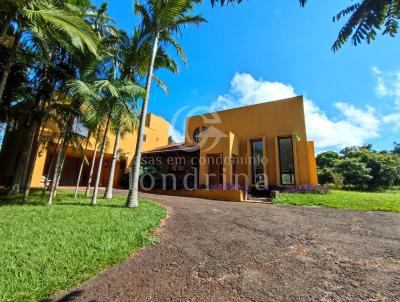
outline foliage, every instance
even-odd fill
[[[394,142],[394,146],[393,153],[398,154],[400,155],[400,143]]]
[[[168,144],[175,144],[176,142],[172,136],[169,136],[168,139]]]
[[[317,158],[317,164],[319,168],[332,168],[335,166],[335,162],[339,159],[339,155],[337,152],[333,151],[328,151],[321,153]]]
[[[246,186],[244,185],[225,184],[212,184],[214,185],[209,185],[208,187],[205,185],[199,185],[198,188],[200,190],[215,190],[234,191],[246,191]]]
[[[330,189],[328,186],[324,185],[317,185],[308,184],[304,185],[301,185],[292,187],[284,191],[286,193],[295,194],[293,193],[308,194],[326,194],[330,193]]]
[[[33,194],[29,203],[24,205],[17,203],[15,199],[4,198],[0,197],[0,222],[0,232],[2,263],[0,267],[0,301],[39,301],[55,293],[69,288],[80,283],[97,274],[106,268],[120,262],[128,257],[136,250],[142,246],[152,242],[149,238],[149,233],[159,225],[160,220],[165,217],[165,210],[156,203],[146,200],[141,200],[137,209],[131,210],[124,208],[125,197],[114,197],[112,201],[101,201],[97,207],[91,207],[89,199],[81,196],[77,199],[73,199],[73,194],[62,191],[57,196],[55,205],[51,207],[46,206],[47,198],[38,192]]]
[[[320,195],[322,194],[280,194],[279,198],[273,201],[279,204],[296,205],[317,206],[321,207],[338,208],[359,210],[366,211],[395,211],[400,212],[400,191],[396,190],[381,192],[368,192],[346,191],[333,190],[330,194]]]
[[[332,47],[332,51],[337,51],[350,39],[352,44],[356,46],[365,41],[370,44],[376,37],[378,32],[382,32],[383,35],[389,35],[393,37],[397,35],[399,26],[398,21],[400,18],[400,0],[359,0],[357,1],[348,3],[351,4],[342,10],[333,17],[333,22],[339,22],[344,18],[348,18],[340,31],[337,38]],[[240,0],[211,0],[212,5],[219,3],[223,5],[230,3],[240,3],[244,1]],[[301,6],[304,6],[310,0],[299,0]]]
[[[317,156],[318,175],[320,184],[331,184],[336,188],[342,188],[375,191],[389,188],[400,184],[400,158],[399,154],[395,152],[384,151],[378,152],[373,150],[372,145],[365,145],[360,147],[346,147],[338,153],[333,151],[323,152]]]
[[[338,162],[336,169],[344,178],[344,185],[350,186],[354,186],[354,188],[361,189],[366,189],[366,184],[373,178],[369,174],[372,170],[368,168],[365,163],[356,158],[350,159],[351,158],[346,158]]]
[[[148,67],[146,71],[146,93],[143,102],[138,131],[133,170],[132,185],[127,200],[126,207],[136,207],[138,196],[142,147],[146,115],[149,101],[152,82],[154,75],[154,69],[161,45],[165,49],[168,47],[175,49],[181,60],[185,63],[187,60],[182,48],[177,42],[177,38],[180,37],[182,27],[193,24],[198,25],[206,20],[199,15],[192,15],[195,7],[202,0],[149,0],[147,1],[136,1],[134,8],[135,14],[141,17],[141,36],[143,41],[147,41],[151,47],[151,54]]]

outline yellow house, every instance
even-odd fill
[[[0,185],[8,185],[12,182],[18,163],[21,159],[25,144],[25,139],[28,127],[28,123],[24,120],[30,118],[22,115],[18,119],[9,123],[4,140],[0,156],[1,167],[0,172]],[[59,132],[54,122],[49,121],[42,131],[42,140],[38,148],[33,168],[33,173],[31,187],[41,187],[45,178],[50,175],[50,170],[54,169],[54,159],[59,150],[59,146],[45,138],[52,136],[57,137]],[[146,124],[143,147],[144,151],[167,145],[168,144],[169,124],[165,119],[153,114],[146,115]],[[131,164],[136,150],[137,130],[132,133],[129,133],[122,137],[119,146],[120,151],[118,161],[116,167],[114,181],[114,186],[119,187],[121,182],[121,177],[128,172],[128,168]],[[81,151],[69,147],[67,151],[63,169],[60,181],[60,185],[67,186],[75,186],[82,157]],[[105,186],[109,176],[115,137],[112,133],[108,135],[100,182],[100,186]],[[87,184],[90,172],[90,164],[94,155],[94,150],[96,143],[92,137],[85,155],[87,160],[83,170],[81,185]],[[96,163],[93,175],[96,175],[98,160],[100,155],[97,150],[96,159]],[[93,184],[95,177],[92,178]]]
[[[185,139],[183,143],[168,145],[169,122],[153,114],[147,115],[144,139],[142,164],[144,173],[140,184],[143,189],[161,189],[165,192],[180,192],[185,196],[192,196],[233,200],[244,200],[243,188],[262,192],[269,191],[275,187],[285,187],[306,184],[317,184],[317,173],[313,141],[308,141],[305,121],[303,96],[189,117],[186,122]],[[22,152],[27,128],[22,120],[9,123],[0,158],[2,165],[0,172],[0,185],[8,185],[14,176],[17,164]],[[58,151],[57,144],[42,142],[37,151],[34,165],[32,187],[40,187],[54,165],[52,161]],[[121,138],[119,157],[115,172],[114,187],[120,187],[122,175],[128,172],[128,167],[132,165],[137,136],[137,131]],[[67,153],[59,185],[70,186],[75,185],[80,165],[81,153],[69,147]],[[103,164],[100,186],[106,186],[110,170],[115,136],[110,133]],[[89,176],[89,162],[93,160],[95,141],[91,139],[86,155],[88,161],[84,168],[81,183],[87,184]],[[45,137],[59,132],[54,123],[49,122],[43,130]],[[192,190],[201,188],[214,190]],[[241,192],[239,197],[235,191]],[[96,164],[94,172],[98,169]]]
[[[201,188],[221,188],[245,186],[252,188],[256,187],[260,190],[267,190],[272,187],[282,187],[306,184],[317,184],[317,174],[314,147],[314,143],[307,138],[304,110],[303,96],[253,105],[190,117],[186,120],[185,142],[144,152],[144,164],[155,166],[157,170],[168,177],[156,177],[156,181],[163,180],[163,184],[148,180],[143,182],[144,186],[151,186],[166,189],[191,189],[197,185]]]

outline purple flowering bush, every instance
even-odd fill
[[[246,191],[246,186],[244,185],[234,185],[228,184],[224,186],[223,184],[214,184],[216,185],[211,185],[208,187],[205,185],[201,185],[200,184],[199,189],[216,190],[234,191],[238,190],[242,191]]]
[[[305,184],[307,185],[303,185],[295,186],[284,191],[285,193],[289,193],[293,194],[297,193],[302,194],[326,194],[330,193],[330,187],[326,185],[317,185]]]

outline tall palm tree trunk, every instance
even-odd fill
[[[56,197],[59,185],[63,170],[66,157],[66,152],[68,148],[69,147],[66,147],[64,152],[61,156],[61,166],[59,172],[57,176],[57,182],[56,180],[55,190],[53,194],[53,198]]]
[[[33,116],[32,118],[33,121],[30,126],[26,138],[25,149],[21,157],[20,162],[17,167],[17,170],[14,177],[12,186],[11,187],[10,194],[14,194],[20,192],[26,183],[26,180],[29,168],[29,165],[36,138],[35,134],[37,133],[37,122]]]
[[[41,135],[40,130],[40,122],[36,120],[35,125],[36,123],[33,145],[30,151],[30,155],[28,157],[26,170],[25,175],[26,175],[25,179],[26,180],[22,179],[23,183],[22,185],[24,192],[23,198],[23,202],[27,202],[29,197],[30,190],[33,174],[33,172],[39,147],[39,140]]]
[[[62,142],[59,154],[58,154],[55,167],[51,183],[50,192],[48,201],[48,205],[51,205],[56,194],[56,190],[57,190],[61,175],[62,170],[63,168],[65,157],[69,142],[74,120],[74,117],[71,115],[68,120],[64,134],[64,137]]]
[[[86,145],[81,158],[81,163],[80,167],[77,181],[75,190],[74,199],[75,197],[76,199],[79,188],[81,178],[85,161],[85,157],[88,146],[90,139],[91,134],[89,130],[89,132],[87,138]]]
[[[88,197],[89,195],[92,179],[93,174],[95,165],[97,152],[98,145],[98,141],[96,138],[95,149],[94,147],[93,157],[91,163],[90,169],[89,176],[85,192],[85,196]]]
[[[107,199],[112,199],[113,195],[113,185],[114,179],[115,169],[117,158],[117,154],[120,141],[120,128],[118,128],[116,135],[116,137],[114,147],[112,160],[108,182],[106,190],[104,194],[104,198]]]
[[[59,153],[58,152],[57,157],[53,175],[51,182],[50,189],[49,197],[48,201],[48,205],[50,205],[53,203],[53,199],[55,194],[57,184],[58,176],[60,173],[62,166],[62,159],[64,151],[65,148],[66,150],[66,146],[65,137],[64,137]]]
[[[105,130],[101,148],[99,161],[98,166],[96,179],[93,194],[91,205],[96,205],[97,203],[97,198],[99,186],[100,179],[102,171],[102,164],[104,157],[106,143],[111,115],[109,114],[108,116]]]
[[[126,204],[126,207],[131,208],[136,208],[138,205],[138,195],[141,158],[143,139],[146,118],[149,100],[152,80],[154,68],[154,64],[158,49],[158,45],[159,35],[157,34],[154,41],[153,45],[152,54],[150,62],[149,69],[146,81],[146,93],[145,98],[143,102],[141,113],[136,146],[136,152],[134,161],[133,172],[133,176],[132,183],[129,184],[129,193]]]
[[[50,178],[51,171],[55,163],[58,146],[60,145],[60,140],[61,142],[62,135],[59,135],[58,139],[53,152],[51,153],[50,162],[45,178],[45,182],[43,186],[42,194],[44,194],[48,187],[47,186],[48,179]]]

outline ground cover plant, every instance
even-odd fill
[[[38,191],[33,193],[29,203],[23,204],[6,196],[0,196],[0,301],[38,301],[60,291],[71,287],[84,281],[105,269],[124,260],[139,248],[154,241],[149,233],[156,228],[165,216],[165,209],[158,204],[148,200],[141,200],[137,209],[131,210],[124,208],[126,197],[115,197],[111,200],[99,199],[98,206],[90,206],[90,199],[78,194],[78,199],[73,199],[73,194],[65,191],[60,191],[55,200],[53,206],[46,206],[47,196],[43,196]]]

